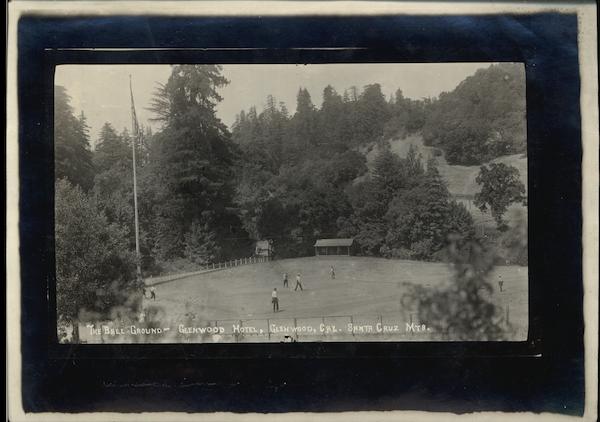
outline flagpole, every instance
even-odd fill
[[[139,130],[133,97],[131,75],[129,75],[130,81],[131,106],[132,126],[132,135],[133,179],[134,212],[135,224],[136,259],[136,276],[138,281],[143,281],[141,269],[141,258],[139,242],[139,226],[138,215],[137,192],[136,162],[136,142],[139,136]]]

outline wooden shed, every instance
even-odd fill
[[[318,239],[314,245],[315,251],[315,256],[328,255],[345,255],[350,256],[352,252],[353,240],[352,238],[337,238],[335,239]]]
[[[271,240],[260,240],[255,243],[255,256],[270,257],[272,257],[274,252],[273,241]]]

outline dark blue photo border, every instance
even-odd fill
[[[581,258],[581,125],[579,101],[580,87],[576,15],[550,13],[525,15],[218,18],[117,16],[63,18],[25,15],[18,23],[18,75],[20,210],[22,385],[24,410],[31,412],[54,411],[68,412],[91,411],[224,411],[249,412],[383,410],[419,410],[465,412],[486,410],[552,412],[581,415],[584,402],[583,329],[583,292]],[[56,339],[54,255],[53,82],[55,65],[74,63],[308,63],[405,62],[499,62],[504,61],[525,63],[527,89],[529,241],[529,336],[525,342],[407,343],[328,343],[193,345],[58,345]],[[109,49],[137,48],[127,52]]]

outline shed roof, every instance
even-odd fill
[[[258,248],[268,249],[269,247],[269,241],[267,240],[258,240],[255,245],[256,245],[257,249]]]
[[[317,247],[335,247],[339,246],[348,247],[352,245],[353,243],[353,238],[338,238],[336,239],[318,239],[315,244],[314,246]]]

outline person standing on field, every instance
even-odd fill
[[[151,297],[149,297],[155,301],[156,299],[155,289],[154,286],[151,286],[150,291],[150,292]]]
[[[279,306],[277,293],[277,289],[275,288],[274,287],[272,294],[272,300],[273,308],[273,312],[278,312],[279,310]]]
[[[503,286],[504,282],[501,277],[502,276],[499,276],[499,280],[498,281],[500,292],[503,292]]]
[[[296,291],[298,288],[299,287],[302,292],[303,288],[303,287],[300,281],[301,280],[300,273],[297,273],[296,278],[296,283],[294,291]]]
[[[330,269],[330,275],[331,279],[335,279],[335,271],[333,266],[331,266]]]
[[[285,273],[283,275],[283,287],[285,288],[289,287],[288,282],[288,275],[289,274]]]

